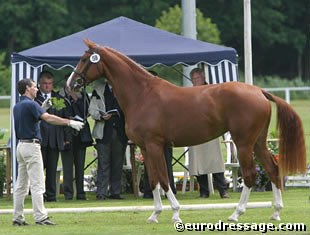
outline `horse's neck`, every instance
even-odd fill
[[[107,62],[109,71],[107,74],[107,76],[110,81],[113,88],[113,91],[116,97],[119,104],[124,112],[134,104],[136,104],[139,99],[140,95],[145,89],[148,85],[148,79],[145,79],[139,72],[135,74],[131,69],[129,69],[128,65],[123,66],[122,64],[116,64]]]
[[[136,104],[140,94],[145,88],[149,82],[149,79],[145,76],[148,74],[142,71],[143,70],[138,69],[126,60],[123,58],[108,51],[109,56],[105,56],[104,63],[107,78],[108,78],[112,86],[117,99],[123,111],[127,111],[124,109],[130,108],[134,104]]]

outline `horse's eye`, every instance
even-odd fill
[[[77,84],[82,85],[84,81],[83,80],[83,79],[79,77],[76,81]]]

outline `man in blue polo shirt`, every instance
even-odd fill
[[[45,191],[44,173],[40,142],[41,140],[39,121],[42,120],[54,125],[67,125],[79,131],[84,125],[82,122],[61,118],[57,116],[49,114],[45,111],[51,105],[49,99],[40,107],[38,103],[34,102],[38,89],[35,82],[30,79],[23,79],[17,83],[18,92],[21,94],[20,102],[15,105],[13,110],[16,138],[18,139],[18,143],[16,151],[16,155],[18,163],[18,176],[14,191],[14,204],[13,225],[18,226],[29,225],[25,220],[23,211],[25,198],[30,188],[32,200],[33,214],[36,224],[41,225],[54,225],[56,224],[49,220],[44,204],[43,195]]]

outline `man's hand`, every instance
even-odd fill
[[[68,125],[74,129],[78,131],[79,131],[83,128],[84,124],[83,122],[72,120],[71,119]]]
[[[49,109],[52,105],[52,102],[50,98],[47,99],[43,102],[41,106],[45,111]]]
[[[101,116],[104,121],[105,119],[105,121],[110,119],[112,116],[112,114],[102,114]]]

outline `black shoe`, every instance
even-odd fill
[[[114,195],[110,195],[109,198],[109,199],[113,199],[121,200],[125,199],[118,194],[112,194]]]
[[[227,192],[223,192],[225,193],[220,194],[221,198],[225,199],[230,197],[229,196]]]
[[[56,198],[49,199],[47,198],[43,201],[48,202],[56,202],[57,201]]]
[[[48,217],[47,218],[41,221],[35,223],[38,225],[56,225],[54,222],[50,221]]]
[[[21,221],[14,220],[12,223],[13,226],[28,226],[29,224],[25,221],[19,222]]]
[[[44,199],[44,202],[56,202],[56,197],[54,196],[49,196],[46,194],[43,195]]]
[[[96,195],[96,199],[99,200],[104,200],[109,199],[104,195]]]
[[[200,197],[203,198],[209,198],[209,194],[200,194]]]
[[[82,197],[77,197],[76,200],[89,200],[84,196]]]

